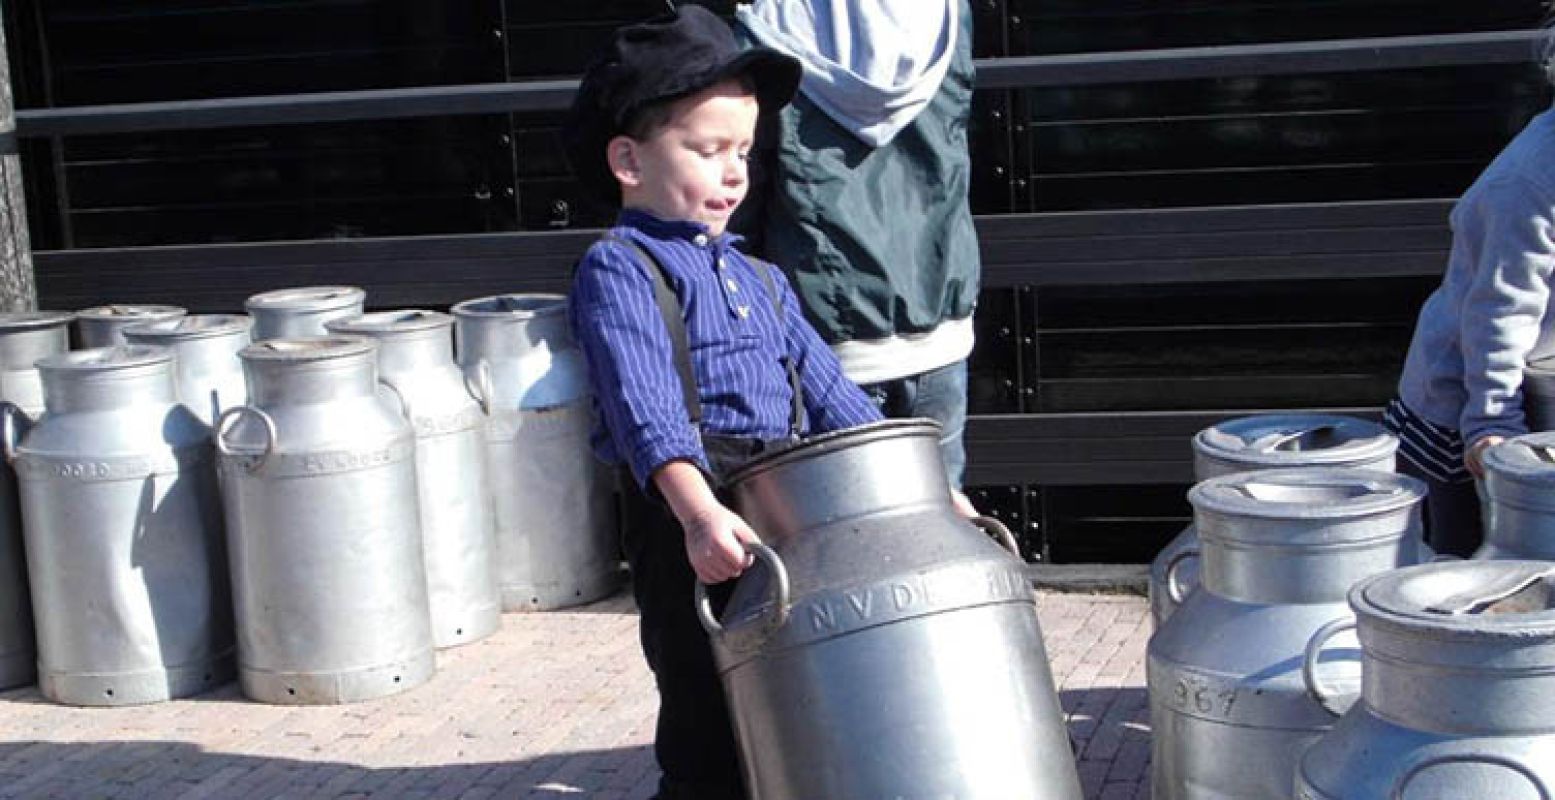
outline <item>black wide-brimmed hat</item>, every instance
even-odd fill
[[[568,157],[583,186],[600,199],[613,203],[619,201],[618,185],[609,168],[604,149],[611,138],[622,133],[626,123],[646,104],[690,95],[732,76],[749,75],[755,85],[758,102],[764,113],[787,105],[798,85],[802,71],[798,60],[766,47],[740,48],[728,24],[702,6],[688,4],[667,15],[618,29],[607,47],[588,67],[577,90],[564,130]]]

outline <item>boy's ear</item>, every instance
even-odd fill
[[[641,181],[641,172],[636,150],[637,143],[628,136],[619,135],[612,138],[606,145],[607,162],[611,172],[624,187],[637,187]]]

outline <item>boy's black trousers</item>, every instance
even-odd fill
[[[634,596],[640,613],[640,639],[645,658],[655,677],[661,700],[654,747],[663,775],[657,800],[744,800],[746,794],[742,782],[735,740],[724,693],[714,664],[708,636],[698,620],[693,603],[695,575],[686,556],[683,529],[658,496],[647,496],[625,469],[621,477],[623,496],[623,546],[632,574]],[[720,473],[762,445],[736,440],[739,444],[728,445],[703,440],[710,459]],[[735,582],[708,587],[715,610],[720,610]]]

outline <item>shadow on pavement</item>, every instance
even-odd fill
[[[331,759],[330,747],[321,748],[319,761],[214,752],[191,743],[167,741],[58,743],[42,741],[0,742],[0,798],[276,798],[280,797],[359,798],[533,798],[537,800],[637,800],[648,797],[657,776],[650,747],[639,747],[575,752],[507,762],[371,768]]]
[[[1061,690],[1060,699],[1065,713],[1085,796],[1089,798],[1105,797],[1148,797],[1150,746],[1149,710],[1146,689],[1139,687],[1095,687],[1097,688]]]

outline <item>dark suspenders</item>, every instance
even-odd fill
[[[670,286],[663,265],[647,250],[629,239],[608,233],[604,238],[623,245],[633,252],[653,283],[655,300],[669,335],[675,368],[680,380],[683,398],[689,420],[700,432],[702,411],[692,365],[682,305]],[[792,394],[789,425],[789,438],[798,438],[802,428],[803,408],[800,379],[792,358],[785,352],[783,360]],[[775,318],[781,333],[785,318],[781,297],[768,270],[776,268],[758,260],[752,259],[774,310]],[[785,335],[784,350],[788,350]]]

